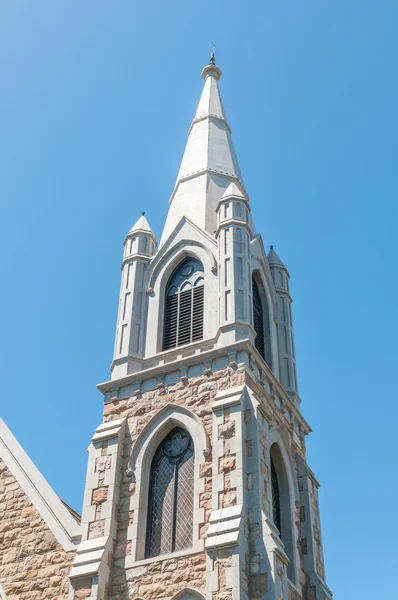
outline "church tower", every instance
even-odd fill
[[[312,431],[301,413],[296,374],[289,273],[273,248],[267,256],[261,234],[256,233],[248,195],[239,166],[219,89],[221,73],[213,57],[203,70],[204,88],[191,127],[159,246],[144,213],[125,239],[116,338],[110,380],[97,386],[104,396],[104,418],[90,443],[80,542],[71,570],[69,599],[117,600],[329,600],[333,597],[325,581],[317,481],[306,461],[306,436]]]

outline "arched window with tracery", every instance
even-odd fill
[[[162,441],[155,454],[151,464],[146,551],[146,557],[152,557],[192,547],[193,535],[193,513],[194,465],[194,449],[191,437],[185,429],[176,426]]]
[[[163,345],[163,349],[166,350],[203,339],[204,304],[204,275],[202,263],[193,258],[186,258],[173,272],[166,287]]]

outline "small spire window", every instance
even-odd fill
[[[163,351],[179,346],[203,339],[204,303],[204,279],[203,266],[197,259],[187,258],[175,269],[168,282],[166,290],[163,344]]]

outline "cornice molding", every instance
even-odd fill
[[[240,351],[247,352],[251,365],[245,364],[247,373],[255,380],[255,377],[252,371],[252,366],[255,364],[259,371],[263,373],[268,384],[273,387],[279,397],[282,398],[287,410],[291,412],[303,429],[304,433],[307,435],[311,433],[312,429],[290,397],[287,392],[277,379],[270,368],[263,359],[249,339],[245,339],[226,346],[213,348],[203,352],[191,354],[168,362],[167,358],[171,356],[175,355],[176,349],[167,352],[163,352],[158,355],[160,364],[131,374],[119,379],[111,380],[98,384],[97,387],[104,396],[108,392],[113,392],[121,388],[136,384],[149,379],[156,378],[167,373],[178,371],[185,367],[200,364],[210,360],[227,356]],[[156,356],[143,360],[144,368],[146,362],[155,360]],[[192,347],[197,346],[198,342],[192,345]]]

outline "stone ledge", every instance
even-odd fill
[[[210,525],[207,534],[207,538],[205,546],[207,550],[220,547],[231,546],[238,544],[243,506],[242,504],[212,511],[210,518]]]
[[[69,577],[71,579],[91,575],[98,573],[102,564],[107,564],[107,555],[111,545],[111,541],[110,537],[103,537],[85,541],[81,543],[77,550],[76,556],[72,564],[72,568]]]
[[[174,559],[180,558],[197,554],[200,554],[204,549],[204,540],[201,539],[196,541],[194,546],[192,548],[179,551],[176,552],[138,560],[134,560],[134,557],[131,555],[125,557],[125,569],[126,569],[148,565],[155,562],[159,562]]]
[[[104,423],[103,423],[97,428],[95,433],[91,440],[93,444],[100,441],[104,441],[118,436],[125,421],[124,417],[123,419],[116,420]]]

